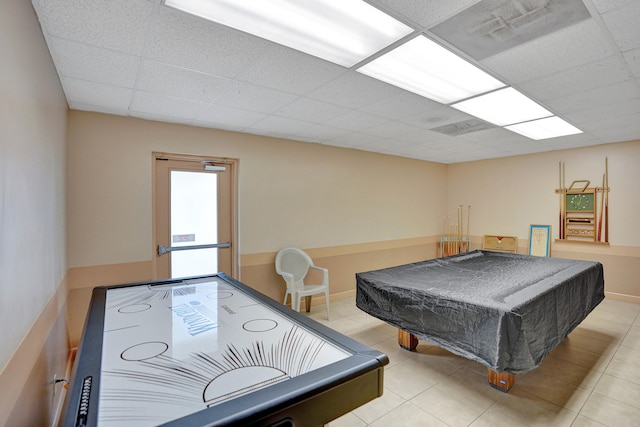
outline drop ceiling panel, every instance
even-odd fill
[[[136,91],[133,96],[130,112],[137,117],[149,117],[164,118],[168,120],[172,117],[176,119],[170,121],[187,122],[195,118],[203,110],[207,107],[206,103],[167,96],[160,94],[141,91]]]
[[[242,82],[236,80],[228,83],[225,88],[215,100],[218,104],[230,107],[269,114],[277,111],[295,100],[296,96],[288,93],[248,83]]]
[[[389,98],[385,98],[360,108],[363,111],[393,119],[399,119],[410,115],[414,115],[419,112],[423,113],[443,106],[439,103],[403,90]]]
[[[116,87],[88,81],[69,78],[62,78],[61,82],[66,95],[70,108],[74,109],[81,105],[88,106],[88,111],[102,112],[106,112],[114,114],[126,114],[132,94],[132,89],[126,88]]]
[[[154,6],[154,2],[143,0],[134,1],[122,0],[98,1],[70,0],[50,0],[40,2],[45,21],[48,34],[130,54],[141,54],[145,41],[146,32]]]
[[[139,81],[137,85],[137,89],[148,92],[202,102],[211,102],[224,91],[230,81],[227,79],[167,64],[154,61],[145,61],[141,67]]]
[[[483,0],[428,30],[479,61],[483,59],[551,33],[555,32],[589,18],[590,14],[581,0]]]
[[[624,6],[606,13],[602,15],[602,19],[609,29],[610,33],[622,52],[625,52],[640,47],[640,1],[633,1]]]
[[[379,101],[390,98],[396,94],[398,89],[392,86],[356,72],[347,72],[334,80],[309,93],[307,96],[322,101],[332,103],[349,108],[358,108]]]
[[[502,76],[510,83],[516,84],[531,80],[605,58],[617,53],[605,37],[603,38],[600,27],[592,20],[586,20],[560,31],[539,38],[482,61],[484,66]]]
[[[286,137],[301,131],[311,126],[311,123],[293,119],[275,116],[268,116],[263,119],[248,127],[247,129],[251,131],[263,131],[270,136]]]
[[[640,90],[635,80],[627,80],[627,81],[609,86],[595,89],[547,101],[546,104],[553,110],[567,113],[597,108],[611,104],[622,102],[640,97]]]
[[[533,80],[523,82],[520,86],[525,92],[537,99],[543,101],[591,90],[600,87],[607,86],[629,80],[629,69],[623,59],[618,55],[613,55],[607,58],[581,65]]]
[[[260,85],[279,90],[296,94],[303,95],[333,80],[345,72],[345,68],[286,47],[280,46],[274,44],[265,54],[261,55],[237,76],[239,80]]]
[[[61,76],[129,88],[133,88],[139,63],[140,57],[77,42],[50,36],[49,41],[56,56],[57,71]]]
[[[280,108],[275,114],[277,115],[314,123],[323,123],[337,116],[345,114],[352,110],[330,103],[308,98],[299,98],[291,103]]]
[[[624,57],[629,67],[636,79],[640,79],[640,49],[636,49],[631,51],[624,53]]]
[[[194,120],[194,124],[206,127],[217,127],[225,129],[240,130],[245,129],[270,116],[261,113],[214,104],[210,104],[197,115]]]
[[[164,6],[157,0],[32,0],[70,108],[280,137],[392,154],[446,163],[592,145],[640,138],[637,119],[640,112],[640,12],[637,0],[582,0],[592,17],[557,31],[546,28],[539,37],[478,62],[457,49],[452,40],[442,40],[429,30],[480,3],[497,2],[525,7],[540,5],[543,0],[462,0],[440,1],[366,0],[415,29],[415,34],[424,33],[507,84],[523,92],[574,125],[586,124],[584,134],[536,142],[500,128],[448,136],[429,130],[474,119],[464,113],[361,74],[354,68],[348,69],[250,35]],[[562,0],[544,0],[551,5]]]
[[[161,6],[148,38],[148,47],[147,58],[223,77],[236,77],[272,46],[272,43],[236,30],[218,25],[190,15]]]
[[[408,21],[412,21],[421,26],[426,28],[434,25],[462,11],[478,2],[480,0],[459,0],[437,1],[426,1],[414,0],[410,1],[404,0],[374,0],[369,2],[375,5],[377,5],[382,9]]]
[[[388,119],[378,116],[354,110],[343,115],[337,116],[332,119],[325,122],[326,125],[354,131],[365,131],[367,129],[377,125],[383,124],[389,121]]]

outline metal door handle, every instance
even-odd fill
[[[158,245],[157,251],[159,256],[163,255],[169,252],[175,251],[188,250],[198,249],[217,248],[227,248],[231,247],[231,242],[226,242],[224,243],[218,243],[198,245],[182,246],[173,247],[171,246]]]

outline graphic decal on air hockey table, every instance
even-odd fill
[[[175,286],[163,285],[116,288],[107,290],[98,417],[100,425],[134,426],[155,425],[170,421],[347,358],[351,355],[221,280],[212,279],[206,282]]]

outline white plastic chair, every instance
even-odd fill
[[[315,266],[310,256],[305,252],[300,249],[292,247],[282,248],[277,254],[275,264],[276,272],[284,278],[286,285],[286,291],[283,304],[286,304],[288,296],[291,295],[291,302],[293,310],[300,311],[300,299],[306,296],[306,311],[310,312],[311,295],[325,293],[327,316],[327,320],[329,320],[329,295],[328,270],[324,268]],[[322,273],[322,282],[319,284],[305,284],[304,280],[310,269],[316,270]]]

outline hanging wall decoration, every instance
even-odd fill
[[[609,239],[609,233],[608,194],[610,190],[608,183],[608,158],[605,158],[605,171],[603,175],[601,187],[590,187],[591,183],[589,180],[574,180],[567,189],[565,182],[565,165],[561,161],[559,165],[559,188],[554,191],[559,195],[560,206],[559,221],[559,240],[608,243]]]

